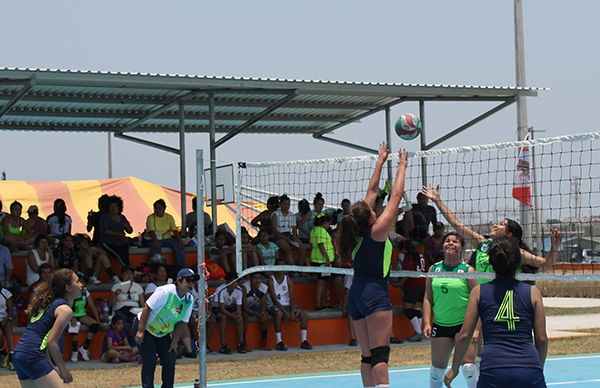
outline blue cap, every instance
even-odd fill
[[[190,277],[194,278],[195,281],[199,280],[200,276],[196,273],[192,271],[192,270],[188,268],[184,268],[179,271],[177,275],[177,278]]]

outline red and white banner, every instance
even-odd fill
[[[521,150],[514,177],[514,180],[512,196],[517,200],[525,204],[530,207],[532,207],[531,191],[530,168],[530,154],[529,147],[525,145]],[[528,133],[524,140],[529,140],[529,135]]]

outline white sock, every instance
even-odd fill
[[[421,327],[418,321],[418,319],[417,317],[413,317],[410,321],[416,333],[420,333],[421,331]]]
[[[307,330],[301,330],[302,342],[303,340],[303,342],[307,340]]]
[[[391,386],[388,384],[380,384],[376,385],[376,388],[388,388]]]
[[[282,342],[281,337],[281,332],[276,332],[276,341],[277,343]]]
[[[417,332],[421,333],[422,331],[422,316],[421,318],[417,318],[418,320],[418,324],[419,330]]]

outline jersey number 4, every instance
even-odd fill
[[[521,320],[514,315],[513,294],[514,290],[508,290],[505,295],[502,303],[494,319],[494,322],[507,322],[508,330],[515,330],[515,323]]]

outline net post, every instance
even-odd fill
[[[203,150],[199,148],[196,152],[196,181],[197,203],[197,212],[196,216],[197,226],[197,271],[200,276],[198,283],[198,320],[204,324],[198,325],[198,344],[199,380],[201,388],[206,388],[207,384],[206,355],[206,327],[204,318],[206,313],[205,298],[206,284],[203,267],[204,259],[204,179]]]
[[[426,143],[425,130],[425,103],[423,100],[419,100],[419,117],[421,124],[420,145],[422,151],[427,149]],[[427,185],[427,158],[422,156],[421,160],[422,180],[422,185],[425,186]]]
[[[238,274],[243,270],[242,259],[242,253],[241,230],[241,196],[239,192],[241,189],[241,183],[242,177],[241,170],[244,163],[238,163],[237,185],[234,191],[235,195],[236,205],[236,271]]]

